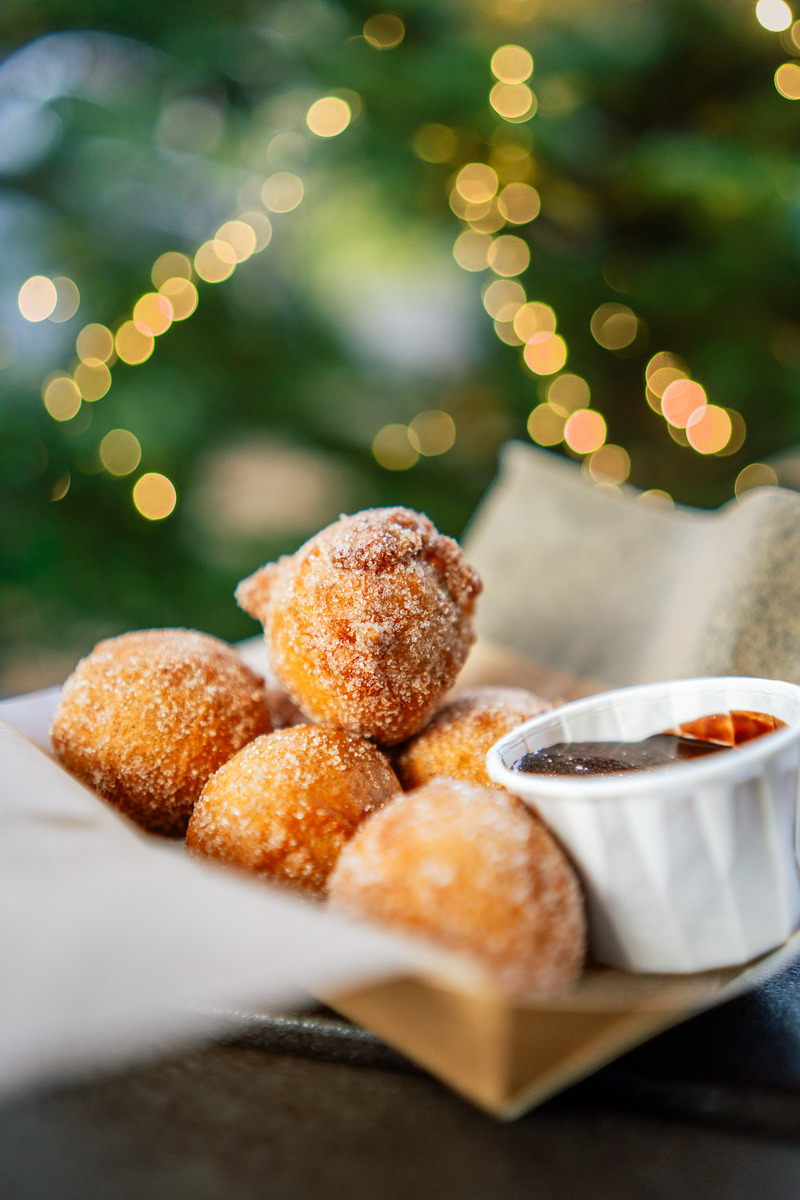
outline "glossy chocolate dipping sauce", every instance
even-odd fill
[[[560,742],[523,756],[514,764],[514,769],[527,773],[555,776],[596,776],[651,769],[700,758],[730,749],[785,726],[785,722],[766,714],[741,711],[710,715],[638,741],[630,742]]]

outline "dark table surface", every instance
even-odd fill
[[[589,1198],[595,1200],[790,1198],[800,1197],[800,960],[768,984],[658,1037],[515,1122],[503,1124],[481,1113],[370,1035],[324,1011],[249,1020],[229,1040],[193,1047],[159,1060],[11,1099],[0,1110],[0,1199],[5,1200],[244,1200],[257,1197],[457,1198]]]

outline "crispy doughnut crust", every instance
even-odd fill
[[[206,785],[192,815],[187,834],[187,848],[195,855],[213,858],[314,896],[322,895],[329,874],[341,850],[363,819],[401,793],[399,784],[384,755],[368,740],[342,731],[307,725],[296,725],[254,740],[218,770]]]
[[[251,739],[271,729],[262,682],[226,643],[204,634],[186,629],[155,629],[132,632],[102,641],[80,662],[64,686],[50,732],[54,751],[63,765],[145,830],[170,836],[184,834],[192,808],[207,778],[228,758]]]
[[[403,786],[407,791],[422,785],[439,775],[494,787],[485,766],[486,756],[492,745],[517,725],[544,712],[552,706],[550,702],[523,688],[485,685],[465,691],[442,705],[435,713],[429,724],[397,750],[394,757],[394,765]]]
[[[482,585],[454,540],[439,534],[428,518],[405,508],[372,509],[344,517],[308,541],[299,551],[261,569],[240,584],[235,595],[241,607],[262,621],[273,670],[294,701],[314,721],[359,733],[388,745],[402,741],[424,725],[443,694],[451,687],[474,639],[471,614]]]
[[[309,718],[302,711],[285,689],[277,677],[270,660],[267,656],[261,668],[264,672],[264,688],[272,729],[275,730],[299,724],[310,724]]]
[[[566,857],[545,826],[510,793],[448,779],[438,779],[397,799],[392,805],[368,819],[343,850],[328,885],[331,907],[354,916],[363,916],[463,953],[482,966],[501,987],[515,995],[564,989],[576,982],[584,956],[585,920],[580,889]]]

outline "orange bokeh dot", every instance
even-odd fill
[[[687,379],[677,379],[668,385],[663,392],[661,406],[662,413],[670,425],[681,429],[685,429],[689,420],[697,410],[706,406],[707,400],[705,390],[697,383]]]
[[[606,422],[599,412],[589,409],[581,409],[571,414],[567,420],[564,429],[564,440],[573,451],[579,454],[589,454],[599,449],[604,443],[606,436]]]
[[[727,445],[732,433],[732,423],[731,418],[725,409],[715,405],[706,405],[694,411],[687,421],[686,432],[689,444],[700,454],[711,454],[719,452]]]
[[[557,334],[544,331],[534,335],[526,344],[523,353],[524,361],[535,374],[547,376],[556,373],[564,366],[567,356],[567,348],[563,339]]]

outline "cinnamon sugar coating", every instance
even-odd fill
[[[407,790],[420,786],[439,776],[462,779],[494,788],[485,766],[486,756],[492,745],[517,725],[544,712],[552,706],[550,702],[523,688],[487,685],[473,688],[444,703],[435,713],[428,725],[403,745],[395,755],[394,765],[403,786]]]
[[[182,836],[203,785],[219,766],[250,740],[271,728],[261,679],[247,667],[229,645],[208,635],[185,629],[155,629],[132,632],[102,641],[81,661],[64,685],[51,729],[54,752],[65,767],[146,830],[170,836]]]
[[[268,658],[261,668],[264,672],[264,688],[272,729],[275,730],[299,724],[309,724],[309,720],[285,689],[278,679]]]
[[[582,965],[585,941],[585,922],[582,899],[576,878],[560,847],[540,821],[509,793],[448,779],[438,779],[397,799],[390,807],[368,819],[344,849],[328,883],[331,907],[354,916],[363,916],[462,953],[481,965],[499,985],[513,995],[564,989],[575,983]]]
[[[438,702],[453,683],[473,641],[472,614],[482,584],[453,539],[440,535],[427,517],[405,508],[369,509],[341,519],[312,538],[294,554],[262,568],[240,584],[235,595],[240,606],[263,623],[268,650],[276,675],[291,697],[312,720],[358,733],[390,746],[405,739],[424,725]]]
[[[343,847],[366,816],[385,805],[400,792],[399,784],[384,755],[368,740],[342,731],[307,725],[297,725],[254,740],[230,760],[208,781],[194,810],[187,832],[188,851],[239,867],[317,897],[324,892],[327,879]]]

